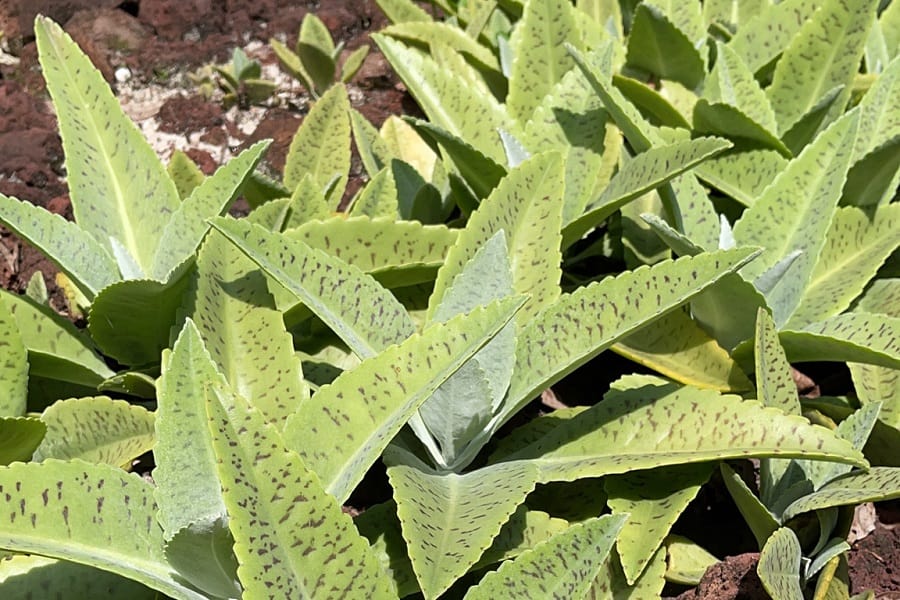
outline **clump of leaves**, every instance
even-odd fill
[[[259,62],[249,58],[241,48],[235,48],[232,54],[231,62],[223,65],[208,65],[190,75],[191,79],[205,97],[210,98],[218,88],[223,94],[222,101],[226,108],[236,105],[244,110],[252,105],[266,103],[275,91],[276,83],[262,78],[262,69]]]
[[[344,46],[343,42],[336,44],[326,26],[315,14],[309,13],[303,18],[295,46],[291,48],[273,37],[269,43],[286,72],[299,81],[314,98],[318,98],[337,81],[344,83],[349,82],[362,65],[370,48],[364,45],[350,53],[338,70],[339,59]]]

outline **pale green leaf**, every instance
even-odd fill
[[[605,564],[601,569],[585,597],[586,600],[642,600],[661,597],[665,583],[666,569],[666,554],[664,549],[660,547],[636,582],[632,585],[628,584],[619,559],[618,554],[615,550],[610,554]]]
[[[504,421],[543,390],[638,328],[676,308],[728,273],[738,268],[753,255],[753,250],[737,249],[681,258],[675,261],[664,261],[652,267],[642,267],[585,287],[563,297],[540,313],[520,329],[517,350],[516,370],[507,399]]]
[[[392,171],[388,166],[375,173],[362,190],[358,193],[349,210],[350,216],[366,216],[371,218],[386,217],[393,220],[397,219],[399,214],[398,197],[398,190]]]
[[[800,572],[802,553],[800,543],[795,533],[790,528],[784,527],[773,533],[761,551],[757,571],[764,588],[775,598],[782,600],[803,600],[804,596],[801,585]]]
[[[793,38],[775,68],[772,85],[766,90],[779,125],[779,131],[787,131],[815,106],[826,93],[838,86],[849,86],[859,66],[869,29],[875,17],[876,0],[829,0],[799,30]]]
[[[697,544],[682,536],[672,534],[667,537],[664,543],[666,551],[666,580],[683,585],[698,585],[707,569],[719,561],[716,557]]]
[[[208,219],[224,214],[239,194],[242,184],[261,159],[268,146],[269,142],[258,142],[228,162],[200,184],[193,191],[170,216],[162,236],[149,274],[157,280],[166,281],[170,273],[183,262],[192,258],[209,228]]]
[[[23,416],[27,410],[29,365],[27,349],[22,336],[19,331],[17,320],[4,298],[0,295],[0,354],[2,358],[0,364],[0,416]]]
[[[751,389],[751,384],[744,373],[721,346],[700,328],[694,320],[683,310],[676,310],[632,334],[612,346],[613,351],[679,382],[702,388],[724,391],[741,391]]]
[[[72,562],[33,555],[12,555],[0,560],[0,595],[10,600],[27,600],[41,598],[54,598],[104,600],[118,600],[122,598],[128,598],[132,600],[155,600],[159,597],[157,592],[137,582],[115,574]]]
[[[788,160],[776,151],[758,149],[736,150],[727,151],[706,160],[695,168],[695,173],[703,180],[745,206],[752,206],[755,201],[772,182],[778,174],[782,172],[788,164]]]
[[[116,239],[134,258],[144,273],[152,272],[153,259],[163,235],[167,215],[177,210],[179,201],[177,189],[154,151],[136,126],[125,115],[101,74],[61,28],[47,18],[36,19],[35,32],[39,56],[47,86],[57,112],[66,160],[67,179],[76,223],[111,253],[110,239]]]
[[[419,6],[410,0],[375,0],[379,7],[385,14],[389,20],[393,23],[415,22],[422,21],[431,21],[432,17],[424,10]]]
[[[477,93],[459,76],[445,71],[430,57],[387,36],[375,34],[373,38],[431,121],[451,134],[465,140],[480,152],[499,164],[504,162],[503,150],[497,130],[502,129],[515,133],[516,129],[503,107],[493,97]]]
[[[306,464],[317,473],[327,491],[342,501],[346,499],[390,441],[424,401],[451,375],[505,325],[521,305],[521,299],[507,299],[455,318],[445,324],[436,324],[364,361],[354,369],[343,373],[330,385],[321,387],[288,421],[284,433],[288,447],[298,452]]]
[[[710,249],[720,248],[724,249],[730,246],[724,246],[720,243],[722,232],[721,216],[718,214],[707,190],[699,181],[692,170],[672,180],[670,184],[678,209],[678,218],[679,230],[702,247]],[[712,157],[697,166],[701,166],[716,157]]]
[[[644,115],[656,125],[677,128],[690,129],[691,125],[688,118],[697,99],[693,93],[676,82],[666,80],[665,83],[660,83],[661,89],[658,91],[642,81],[614,73],[612,80],[615,87],[621,91],[625,97],[641,110]],[[689,100],[691,109],[683,113],[685,107],[681,104],[681,100]],[[676,96],[675,90],[681,93]]]
[[[779,528],[780,523],[768,508],[775,501],[781,501],[783,497],[778,495],[765,503],[752,492],[746,483],[727,463],[723,462],[719,466],[724,484],[742,517],[756,539],[757,545],[761,549],[765,544],[766,540]],[[761,491],[772,493],[775,483],[781,483],[783,479],[771,484],[765,484],[770,478],[761,480],[760,485],[769,485],[769,487]],[[792,462],[784,459],[759,459],[763,462],[786,464]]]
[[[238,573],[246,595],[261,597],[311,599],[329,597],[392,598],[393,587],[365,540],[355,529],[349,515],[343,514],[339,505],[323,488],[317,477],[300,458],[285,448],[275,429],[266,423],[263,416],[236,396],[225,401],[232,405],[229,413],[216,397],[224,391],[215,389],[207,401],[210,431],[230,527],[235,539],[234,549],[239,562]],[[239,431],[253,431],[253,436],[238,435]],[[260,535],[260,524],[270,524]]]
[[[561,425],[537,442],[508,458],[512,460],[532,459],[540,467],[542,481],[571,480],[584,477],[595,477],[669,465],[732,458],[763,457],[803,457],[865,465],[864,457],[848,443],[827,430],[809,425],[802,417],[785,415],[777,409],[764,407],[760,403],[701,389],[669,385],[608,392],[604,401]]]
[[[761,307],[757,312],[755,344],[754,350],[757,397],[764,405],[780,408],[785,414],[800,415],[800,407],[796,386],[791,374],[791,367],[780,344],[776,328],[771,316]]]
[[[351,128],[349,113],[350,105],[346,88],[340,83],[330,88],[314,105],[301,124],[292,140],[285,162],[284,173],[284,184],[293,192],[305,174],[309,173],[318,190],[324,193],[332,180],[338,177],[331,199],[337,203],[344,191],[349,173],[351,152],[350,146]]]
[[[748,280],[753,281],[790,254],[798,251],[802,252],[790,267],[787,274],[768,292],[763,292],[772,311],[775,322],[779,327],[786,323],[797,307],[810,278],[832,220],[846,175],[856,134],[858,119],[855,112],[834,124],[811,144],[780,173],[734,226],[734,237],[738,244],[763,246],[763,255],[741,270],[741,275]]]
[[[241,589],[237,574],[237,560],[233,551],[234,539],[227,525],[227,515],[223,514],[222,518],[212,521],[203,521],[190,524],[177,531],[166,540],[165,553],[167,561],[195,586],[215,598],[235,598],[241,596]]]
[[[30,203],[0,194],[0,219],[5,226],[36,247],[60,268],[91,299],[103,288],[120,279],[119,269],[107,249],[86,231],[74,223]]]
[[[762,11],[740,27],[728,45],[754,73],[759,72],[777,58],[796,36],[803,25],[819,8],[822,4],[805,0],[784,0],[783,2],[770,4]]]
[[[187,320],[171,352],[163,363],[163,372],[159,383],[158,406],[155,425],[157,441],[154,451],[156,467],[153,473],[159,510],[158,519],[168,540],[181,529],[193,524],[211,524],[225,516],[225,508],[216,471],[216,459],[207,429],[206,402],[206,389],[212,385],[227,385],[205,347],[199,331],[191,320]]]
[[[330,209],[325,196],[325,190],[320,188],[311,173],[304,173],[295,187],[290,197],[288,207],[288,215],[283,225],[282,229],[297,227],[311,220],[318,219],[325,219],[334,214]]]
[[[267,287],[265,277],[251,260],[218,232],[209,233],[197,257],[198,272],[191,315],[212,359],[233,390],[263,413],[268,421],[281,428],[287,418],[309,394],[303,375],[299,358],[295,356],[292,338],[285,328],[282,314],[277,310]]]
[[[340,216],[321,221],[312,221],[284,232],[285,237],[302,241],[312,248],[322,250],[367,273],[371,274],[383,282],[385,277],[406,285],[416,283],[416,272],[427,271],[432,274],[443,264],[445,255],[457,239],[457,231],[442,225],[423,225],[416,221],[398,221],[394,218],[371,218],[362,216],[346,218]]]
[[[738,109],[754,122],[772,134],[776,134],[778,130],[774,112],[765,93],[755,79],[750,69],[730,46],[718,43],[716,65],[705,82],[703,94],[704,98],[715,103],[720,102]]]
[[[206,596],[185,584],[164,560],[162,531],[155,519],[157,507],[153,497],[154,486],[134,474],[128,474],[117,468],[75,460],[65,462],[50,460],[42,463],[16,463],[0,469],[0,485],[6,494],[0,495],[0,510],[9,517],[0,526],[0,546],[15,551],[32,553],[75,562],[105,570],[139,582],[178,600],[205,600]]]
[[[79,459],[93,463],[102,463],[122,468],[130,468],[133,460],[152,449],[156,438],[154,430],[154,414],[140,406],[102,396],[62,400],[45,409],[40,419],[46,426],[47,432],[32,459],[39,462],[50,458],[67,459]]]
[[[550,152],[534,156],[511,171],[471,216],[467,226],[460,234],[456,243],[450,250],[435,282],[435,289],[429,300],[428,319],[433,317],[450,284],[481,246],[498,231],[504,230],[511,264],[515,292],[531,296],[516,322],[523,323],[558,298],[560,273],[559,233],[562,205],[562,167],[559,154]]]
[[[45,306],[36,304],[28,298],[0,290],[0,296],[5,307],[14,317],[14,324],[28,353],[29,377],[39,376],[85,386],[94,387],[115,374],[96,353],[85,335],[69,322]]]
[[[0,465],[7,465],[14,462],[26,462],[30,461],[35,451],[39,447],[46,432],[46,426],[36,418],[25,417],[2,416],[0,420]]]
[[[882,367],[860,363],[848,363],[856,393],[861,403],[865,406],[878,402],[883,402],[879,418],[882,422],[900,431],[900,369]]]
[[[786,325],[793,329],[836,315],[848,308],[853,299],[859,295],[883,263],[900,244],[900,204],[891,204],[872,211],[865,211],[852,207],[839,208],[827,233],[826,241],[798,307]]]
[[[569,0],[546,0],[539,2],[525,2],[523,13],[511,41],[514,58],[509,79],[509,92],[506,100],[510,114],[521,123],[526,122],[543,99],[575,64],[567,52],[564,43],[580,46],[580,33],[576,25],[576,16]]]
[[[879,76],[874,84],[868,91],[860,102],[861,109],[859,134],[852,161],[856,163],[867,154],[900,136],[900,119],[896,118],[900,110],[900,59],[894,59]]]
[[[614,515],[628,516],[619,534],[616,543],[618,553],[628,584],[632,586],[653,558],[675,521],[694,498],[711,474],[711,464],[701,464],[672,467],[664,469],[654,469],[605,478],[605,488],[609,497],[608,504]]]
[[[470,589],[465,598],[473,600],[501,598],[532,598],[538,595],[542,598],[566,599],[583,597],[591,585],[609,554],[625,519],[623,516],[603,516],[570,527],[515,559],[502,565],[499,570],[486,575],[478,585]]]
[[[543,511],[527,509],[524,505],[518,508],[500,530],[499,534],[495,537],[492,544],[483,554],[473,569],[477,569],[483,566],[487,566],[508,558],[513,558],[549,539],[556,534],[568,529],[569,523],[563,519],[554,517]]]
[[[357,269],[322,251],[311,248],[304,243],[241,221],[223,218],[213,221],[213,226],[234,243],[267,273],[304,303],[309,309],[329,325],[342,340],[361,357],[373,356],[389,345],[400,342],[415,331],[415,326],[403,306],[374,280]]]
[[[387,144],[381,137],[377,128],[356,109],[351,108],[349,113],[354,142],[367,173],[371,179],[375,178],[377,173],[387,166],[392,156]]]
[[[696,88],[701,82],[705,74],[705,59],[695,44],[697,40],[688,37],[689,33],[673,22],[672,13],[666,11],[656,3],[643,2],[637,8],[634,14],[631,31],[629,35],[627,60],[629,65],[662,78],[678,81],[689,88]]]
[[[431,181],[434,177],[438,160],[436,152],[414,127],[425,122],[407,117],[403,118],[392,114],[384,122],[380,130],[379,135],[387,148],[388,154],[385,158],[385,165],[390,165],[393,159],[398,159],[412,166],[424,180]]]
[[[614,176],[600,197],[586,206],[584,214],[566,225],[563,234],[565,246],[569,245],[595,226],[600,223],[624,204],[664,184],[710,157],[730,147],[732,143],[719,138],[700,138],[652,148],[639,154],[625,164],[623,168]]]
[[[397,509],[415,573],[426,598],[436,598],[475,563],[528,493],[533,490],[537,479],[537,470],[529,463],[517,462],[490,466],[465,474],[426,472],[412,466],[394,464],[387,469],[397,502]]]
[[[783,514],[783,519],[788,520],[799,514],[810,511],[839,506],[860,504],[866,502],[885,501],[900,497],[900,468],[890,467],[874,467],[867,471],[857,471],[831,481],[818,490],[799,499],[787,507]]]
[[[246,219],[250,222],[255,223],[271,231],[281,231],[290,213],[289,205],[290,199],[285,197],[268,201],[256,207],[247,215]]]
[[[719,102],[713,103],[701,98],[695,105],[693,115],[693,126],[695,132],[709,135],[718,135],[752,147],[757,146],[774,149],[784,156],[791,156],[791,149],[770,131],[761,126],[746,114],[740,108]]]
[[[205,176],[199,167],[185,152],[176,149],[173,153],[166,168],[167,173],[175,185],[180,199],[183,200],[189,196],[197,186],[204,182]]]
[[[381,33],[400,40],[415,42],[427,45],[433,45],[438,44],[445,45],[466,57],[475,66],[496,71],[499,76],[499,62],[492,52],[485,46],[479,43],[458,27],[446,22],[428,21],[408,21],[391,25],[381,30]]]

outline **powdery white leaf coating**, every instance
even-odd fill
[[[102,396],[58,401],[44,410],[40,418],[47,428],[47,433],[34,455],[35,462],[50,458],[69,459],[77,458],[94,463],[102,463],[123,468],[130,467],[133,460],[153,448],[156,438],[154,428],[155,414],[140,406]]]
[[[179,206],[178,193],[164,166],[136,126],[126,116],[100,73],[63,30],[47,18],[39,17],[35,24],[35,34],[44,77],[58,116],[65,157],[67,177],[75,220],[79,226],[110,252],[109,239],[116,238],[135,259],[144,273],[149,273],[168,218]]]
[[[760,554],[757,572],[766,590],[772,597],[781,600],[804,600],[800,578],[800,571],[802,552],[799,541],[795,533],[789,527],[783,527],[771,535]]]
[[[779,409],[764,407],[757,402],[705,390],[668,384],[661,389],[657,386],[609,392],[602,402],[561,425],[527,448],[510,456],[509,460],[531,459],[540,467],[542,481],[571,481],[578,478],[595,477],[674,464],[701,462],[718,459],[756,457],[815,458],[863,466],[867,464],[861,453],[829,430],[811,425],[803,417],[784,415]]]
[[[608,515],[573,525],[511,561],[504,563],[497,571],[487,574],[478,585],[470,589],[465,598],[469,600],[489,600],[497,598],[541,598],[565,600],[583,597],[612,549],[626,516]]]
[[[341,501],[345,500],[395,435],[432,393],[506,324],[523,302],[520,298],[507,298],[440,324],[436,324],[367,360],[352,370],[343,372],[331,385],[323,386],[289,419],[284,432],[286,445],[298,453],[307,465],[318,475],[326,490]]]
[[[414,466],[394,465],[388,468],[404,536],[415,573],[425,597],[431,599],[436,598],[474,565],[512,514],[534,488],[538,473],[534,466],[526,462],[510,462],[487,467],[464,474],[427,472]]]
[[[39,249],[52,261],[91,299],[103,288],[120,279],[118,267],[109,250],[83,229],[76,224],[30,203],[0,194],[0,218],[5,226]]]
[[[32,553],[76,562],[112,572],[137,581],[179,600],[205,600],[206,596],[185,585],[164,559],[162,530],[155,520],[157,508],[153,498],[153,486],[138,476],[107,465],[91,464],[78,460],[63,462],[53,459],[40,463],[15,463],[7,467],[0,467],[0,510],[6,517],[0,524],[0,546],[14,551]]]
[[[316,476],[298,456],[285,448],[276,430],[266,423],[262,415],[235,395],[226,399],[227,411],[218,398],[231,394],[223,390],[212,390],[207,402],[208,424],[217,463],[217,469],[231,529],[235,539],[234,550],[239,562],[238,573],[246,595],[256,598],[283,599],[356,598],[387,599],[396,597],[391,583],[382,570],[377,558],[334,498],[326,493]]]

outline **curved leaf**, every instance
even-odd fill
[[[784,0],[783,2],[768,5],[762,11],[740,27],[728,45],[755,74],[778,57],[791,42],[810,17],[820,8],[821,4],[804,0]]]
[[[755,149],[745,150],[734,149],[717,155],[706,160],[694,169],[697,176],[745,206],[751,206],[762,193],[785,168],[789,162],[779,153],[772,150],[759,150]]]
[[[782,600],[803,600],[804,596],[801,585],[800,572],[802,553],[799,541],[795,533],[790,528],[784,527],[772,534],[760,553],[757,571],[764,588],[775,598]]]
[[[17,461],[26,462],[30,461],[32,456],[41,443],[46,433],[47,427],[38,419],[27,417],[14,417],[2,416],[0,420],[0,465],[7,465]]]
[[[417,20],[393,24],[381,30],[383,34],[405,41],[413,41],[429,45],[437,43],[444,44],[475,61],[476,65],[499,72],[499,62],[492,52],[488,48],[469,36],[459,27],[446,22]]]
[[[799,499],[788,506],[783,513],[784,521],[805,512],[839,506],[860,504],[864,502],[885,501],[900,497],[900,468],[890,467],[873,467],[868,472],[856,471],[827,483],[818,490]]]
[[[46,598],[88,598],[98,600],[117,600],[123,598],[138,600],[155,600],[159,596],[157,592],[137,582],[108,572],[71,562],[34,555],[14,555],[5,557],[0,563],[0,593],[4,598],[15,599]]]
[[[705,74],[705,60],[692,40],[671,19],[658,5],[643,2],[635,10],[628,42],[627,60],[629,65],[663,78],[677,81],[692,89],[700,84]]]

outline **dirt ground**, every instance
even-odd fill
[[[292,44],[304,15],[314,10],[338,40],[345,42],[345,54],[365,43],[373,47],[363,66],[349,87],[352,104],[378,127],[389,115],[419,111],[368,36],[387,22],[373,0],[19,0],[0,0],[0,30],[3,34],[0,56],[0,193],[27,200],[71,219],[71,211],[65,182],[62,147],[37,62],[32,26],[35,14],[45,14],[64,26],[115,88],[124,107],[165,158],[176,148],[187,152],[207,173],[255,140],[273,139],[264,168],[280,173],[289,144],[309,105],[301,87],[282,76],[267,42],[273,36]],[[264,65],[265,75],[279,79],[279,98],[266,107],[225,110],[217,98],[206,99],[186,75],[206,64],[225,62],[235,47],[241,47]],[[896,502],[879,506],[874,530],[853,545],[849,558],[853,592],[874,588],[878,598],[900,598],[900,511]],[[678,596],[679,600],[755,600],[767,597],[755,575],[756,554],[732,552],[736,555],[709,570],[701,585]],[[64,311],[64,303],[54,281],[56,268],[35,250],[0,226],[0,287],[21,293],[35,272],[43,275],[54,307]],[[723,510],[739,530],[743,525],[726,495],[713,493],[702,495],[684,520],[698,519],[698,524]],[[356,159],[347,193],[352,194],[364,183],[362,169]],[[720,539],[727,527],[715,532]]]

